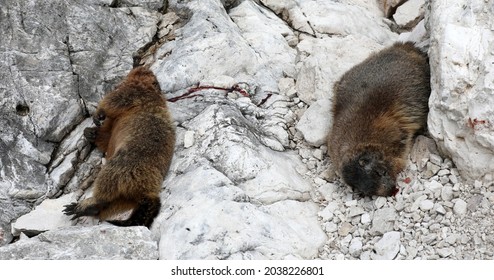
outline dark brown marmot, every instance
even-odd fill
[[[144,67],[139,67],[132,70],[121,84],[114,90],[106,95],[99,104],[94,114],[93,118],[97,127],[86,128],[84,135],[90,142],[94,142],[99,149],[106,154],[107,163],[103,165],[95,180],[93,196],[78,203],[73,203],[65,206],[64,212],[68,215],[74,215],[73,219],[83,216],[96,216],[102,220],[122,211],[134,209],[128,220],[113,220],[108,222],[121,226],[129,226],[142,225],[150,227],[154,219],[158,215],[161,206],[160,197],[161,185],[168,171],[172,159],[175,142],[175,130],[172,119],[167,107],[167,103],[161,92],[160,86],[153,72]]]
[[[415,135],[425,130],[428,111],[428,101],[430,93],[430,70],[427,55],[414,46],[410,41],[406,43],[397,43],[371,56],[345,73],[335,85],[332,111],[333,117],[333,126],[328,138],[328,151],[336,172],[343,180],[355,190],[359,191],[365,195],[391,196],[396,194],[398,190],[395,185],[397,176],[403,169]]]

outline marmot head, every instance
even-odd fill
[[[155,75],[148,67],[144,66],[140,66],[131,70],[127,76],[126,81],[127,83],[134,84],[140,84],[141,86],[148,87],[146,88],[151,87],[153,92],[161,92],[161,89],[158,81]]]
[[[143,106],[147,107],[150,104],[163,104],[165,99],[162,94],[158,80],[152,71],[148,67],[143,66],[132,69],[127,76],[116,88],[111,94],[115,96],[114,100],[118,100],[118,106],[126,107]],[[166,107],[166,104],[162,105]]]
[[[396,194],[398,190],[396,187],[396,175],[390,161],[385,160],[381,152],[369,150],[364,150],[343,164],[341,175],[346,184],[350,185],[353,189],[358,191],[367,196],[377,195],[380,196],[392,196]]]

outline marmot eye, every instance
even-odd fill
[[[378,175],[381,176],[387,176],[388,174],[387,170],[383,169],[381,170],[377,170]]]
[[[363,159],[359,159],[358,162],[359,166],[363,167],[369,162],[367,160]]]

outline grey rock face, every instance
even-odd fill
[[[81,136],[84,126],[70,134],[86,116],[103,94],[125,73],[132,68],[132,54],[152,40],[156,32],[160,14],[135,5],[158,7],[157,1],[125,1],[122,7],[110,7],[109,1],[52,1],[38,0],[4,1],[0,8],[0,58],[0,75],[2,81],[0,87],[0,158],[1,162],[0,195],[0,225],[4,233],[0,245],[11,241],[9,225],[11,221],[28,211],[33,203],[54,195],[77,173],[79,163],[87,157],[89,151],[83,139],[77,145],[63,145],[76,142]],[[74,183],[79,185],[84,178],[79,178]],[[57,159],[52,157],[56,148]],[[125,2],[134,7],[124,7]]]

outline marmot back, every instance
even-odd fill
[[[394,195],[397,191],[395,185],[397,176],[403,169],[415,135],[425,130],[428,111],[428,101],[430,93],[430,70],[427,56],[410,42],[405,43],[397,43],[371,56],[345,73],[335,85],[332,111],[333,117],[333,126],[328,138],[328,151],[336,172],[340,175],[346,184],[366,195],[376,195],[387,196]]]
[[[144,67],[139,67],[132,70],[121,84],[113,91],[107,94],[99,104],[93,116],[96,127],[86,128],[84,135],[90,142],[94,142],[99,149],[106,154],[107,163],[103,166],[95,179],[93,197],[65,206],[64,212],[68,215],[74,215],[73,219],[83,216],[96,216],[103,220],[112,215],[130,209],[134,209],[129,219],[124,221],[116,220],[108,221],[116,225],[123,226],[143,225],[150,227],[154,219],[159,213],[161,204],[160,197],[161,185],[168,171],[173,155],[175,140],[175,129],[165,99],[162,95],[158,81],[152,71]]]

